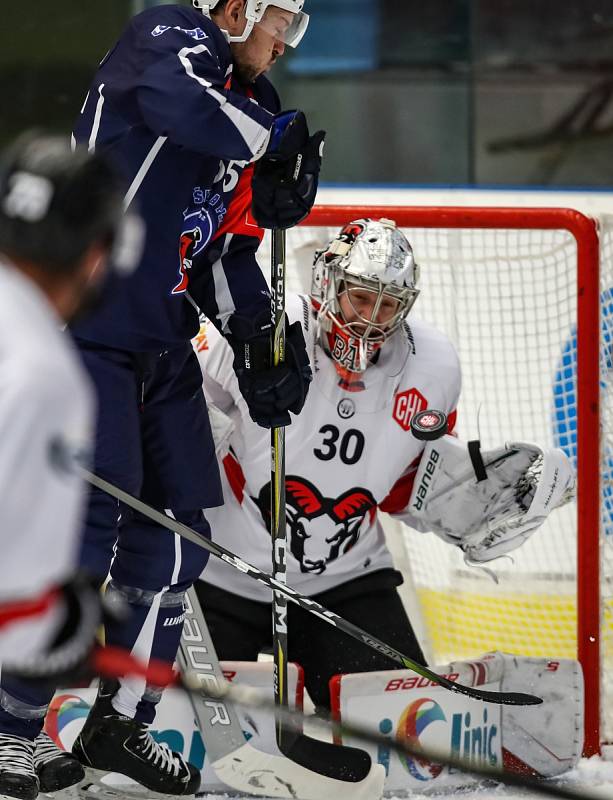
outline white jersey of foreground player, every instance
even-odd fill
[[[49,637],[56,634],[55,617],[64,613],[55,602],[54,588],[74,573],[85,489],[82,481],[70,466],[72,459],[89,451],[92,441],[94,406],[90,387],[68,334],[62,333],[63,322],[52,308],[40,289],[7,261],[0,260],[0,468],[0,658],[16,655],[27,657],[47,648]]]
[[[409,430],[411,415],[428,407],[446,411],[453,425],[461,384],[459,361],[452,343],[442,334],[412,316],[382,347],[378,360],[362,373],[363,390],[348,392],[339,386],[339,375],[318,341],[316,319],[308,297],[301,295],[288,296],[287,311],[290,321],[301,321],[315,376],[303,410],[286,430],[286,497],[288,528],[287,583],[307,595],[314,595],[371,572],[393,567],[377,509],[400,514],[410,525],[410,516],[406,512],[417,465],[424,446]],[[270,572],[270,537],[256,500],[267,508],[269,495],[265,490],[270,481],[270,432],[252,423],[233,370],[231,349],[211,324],[205,322],[194,344],[203,371],[206,400],[231,418],[234,428],[228,441],[232,451],[223,458],[222,478],[225,506],[206,510],[214,539],[263,571]],[[270,602],[270,590],[212,558],[203,576],[207,582],[255,601]]]

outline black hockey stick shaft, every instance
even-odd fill
[[[363,751],[345,748],[340,752],[338,747],[306,736],[294,726],[289,726],[285,714],[277,714],[275,718],[276,741],[280,751],[290,759],[301,765],[321,772],[323,763],[328,765],[329,776],[344,780],[349,774],[365,776],[370,768],[370,760]],[[282,425],[271,428],[271,468],[270,531],[272,547],[272,578],[280,584],[287,585],[287,536],[285,470],[285,429]],[[275,366],[285,363],[285,299],[286,277],[286,230],[271,229],[271,311],[272,325],[271,348],[271,363]],[[273,687],[276,708],[286,711],[289,707],[288,684],[288,615],[286,594],[273,590],[272,615],[272,636],[274,671]]]
[[[234,568],[260,582],[273,591],[277,591],[300,607],[309,612],[408,669],[453,692],[459,693],[483,701],[508,705],[534,705],[542,703],[542,698],[523,693],[486,691],[453,682],[422,665],[321,605],[249,564],[224,548],[216,542],[206,539],[188,526],[155,509],[137,498],[87,470],[78,466],[80,474],[92,485],[104,491],[168,530],[175,533],[208,551]]]
[[[272,546],[272,556],[273,578],[282,584],[286,584],[286,555],[285,460],[285,429],[281,426],[271,428],[271,487],[270,530]],[[272,319],[271,360],[274,367],[285,362],[285,230],[271,229],[271,313]],[[284,594],[274,590],[272,608],[272,628],[274,671],[274,695],[277,706],[288,708],[288,665],[287,599]],[[284,722],[281,715],[276,720],[276,738],[281,752],[287,751],[293,737]]]

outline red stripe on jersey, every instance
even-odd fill
[[[36,617],[44,615],[58,600],[59,596],[57,589],[53,589],[38,597],[32,599],[0,604],[0,628],[5,625],[32,617]]]
[[[240,177],[235,191],[230,202],[224,221],[213,238],[215,239],[226,233],[239,234],[257,237],[261,243],[265,231],[258,226],[251,212],[252,196],[251,183],[255,164],[251,163],[245,167]],[[231,89],[232,79],[232,74],[229,75],[224,88]],[[246,93],[248,98],[254,98],[253,92],[249,88]]]
[[[378,506],[383,511],[389,513],[396,513],[405,509],[410,499],[418,464],[421,459],[421,455],[410,464],[406,474],[401,477],[394,485],[388,494]]]
[[[415,477],[421,457],[421,455],[412,462],[407,471],[394,485],[388,494],[378,506],[383,511],[389,513],[397,513],[405,509],[409,502],[413,488]],[[448,415],[447,428],[447,433],[452,434],[457,421],[457,410],[455,410]]]
[[[226,233],[239,234],[258,238],[260,242],[264,235],[264,230],[258,226],[251,212],[252,196],[251,182],[255,165],[249,164],[243,171],[240,177],[235,191],[230,202],[228,210],[223,222],[213,238],[216,239]]]
[[[246,481],[245,477],[239,462],[230,452],[223,458],[223,465],[226,476],[234,495],[242,506],[244,495],[244,489]]]

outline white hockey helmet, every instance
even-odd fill
[[[309,16],[302,11],[304,0],[245,0],[245,12],[247,21],[243,33],[239,36],[230,36],[227,31],[224,31],[229,42],[243,42],[248,38],[255,24],[259,24],[272,35],[282,40],[286,44],[295,48],[301,40],[308,26]],[[200,9],[204,15],[210,18],[211,14],[222,0],[192,0],[194,7]],[[279,19],[275,14],[275,8],[292,13],[292,19],[289,26],[285,17]]]
[[[326,249],[317,253],[313,268],[311,296],[318,318],[324,347],[330,354],[340,375],[363,372],[382,345],[402,324],[418,296],[419,267],[415,262],[411,245],[402,232],[398,230],[394,221],[382,218],[378,220],[361,219],[350,222],[342,228]],[[372,295],[367,305],[369,312],[368,317],[362,313],[362,302],[365,291]],[[350,318],[343,312],[340,300],[344,294],[349,304]]]

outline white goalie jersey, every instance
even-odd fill
[[[287,311],[290,321],[301,321],[315,376],[303,410],[286,430],[287,583],[307,595],[317,594],[360,576],[393,566],[377,511],[399,513],[408,521],[406,510],[424,443],[415,439],[410,430],[411,417],[425,408],[436,408],[448,414],[452,428],[461,385],[459,362],[453,345],[443,334],[413,317],[381,349],[378,360],[363,373],[359,390],[349,392],[339,386],[339,375],[317,340],[317,327],[308,296],[288,296]],[[205,511],[215,540],[266,573],[271,571],[271,547],[267,524],[270,502],[270,432],[251,421],[233,370],[231,349],[212,324],[205,322],[193,343],[203,371],[206,398],[211,408],[216,439],[226,441],[219,449],[225,505]],[[210,560],[203,576],[207,582],[253,600],[270,601],[270,591],[214,558]]]

